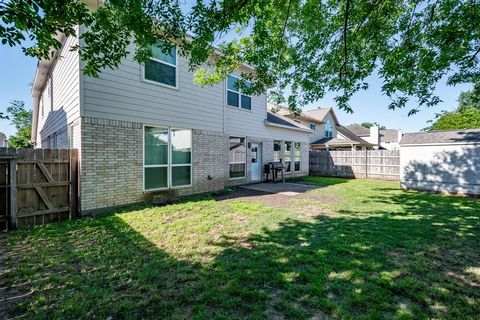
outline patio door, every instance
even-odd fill
[[[261,165],[262,161],[261,156],[262,155],[261,148],[261,144],[257,143],[251,143],[251,148],[250,152],[251,156],[251,168],[252,172],[251,177],[251,181],[260,181],[261,177]]]

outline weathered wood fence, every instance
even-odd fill
[[[315,150],[310,152],[310,175],[317,176],[345,177],[356,178],[362,178],[386,180],[399,180],[400,176],[400,154],[398,150],[373,150],[351,151],[337,151]]]
[[[22,225],[35,225],[68,219],[77,216],[78,208],[78,153],[76,149],[71,150],[59,149],[22,149],[0,148],[0,229],[10,229]]]

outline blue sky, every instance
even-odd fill
[[[407,118],[408,109],[392,111],[387,109],[388,99],[381,94],[381,80],[370,76],[369,80],[370,86],[369,90],[358,93],[353,97],[350,103],[354,111],[353,115],[334,108],[341,124],[359,123],[364,121],[377,122],[391,128],[401,129],[405,132],[411,132],[420,130],[428,125],[427,121],[433,118],[435,114],[442,110],[451,110],[456,106],[459,93],[472,88],[468,84],[454,87],[446,86],[444,82],[438,84],[437,93],[444,102],[433,108],[422,110],[417,114]],[[19,47],[12,48],[0,44],[0,112],[4,112],[10,101],[15,100],[22,100],[26,102],[27,107],[31,107],[31,84],[35,73],[36,59],[25,56]],[[306,109],[320,107],[335,106],[334,100],[335,94],[331,93],[316,103],[309,105]],[[14,134],[15,130],[8,120],[0,120],[0,131],[10,135]]]

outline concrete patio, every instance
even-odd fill
[[[274,194],[279,194],[289,196],[294,196],[299,194],[304,193],[310,190],[315,189],[315,186],[305,184],[293,183],[257,183],[259,184],[254,184],[242,186],[239,188],[256,191]]]

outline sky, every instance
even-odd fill
[[[427,121],[434,118],[435,114],[443,110],[452,111],[456,106],[458,97],[461,91],[470,90],[471,85],[447,86],[444,81],[437,85],[436,94],[441,98],[442,102],[436,106],[429,109],[423,109],[418,113],[412,116],[407,116],[409,109],[404,109],[393,111],[387,109],[389,101],[381,92],[382,80],[372,76],[368,80],[370,87],[367,91],[360,92],[353,96],[350,103],[354,111],[351,115],[335,107],[334,97],[336,93],[329,93],[322,99],[306,107],[305,110],[321,107],[334,107],[336,115],[342,125],[365,122],[376,122],[389,128],[400,129],[404,132],[413,132],[418,131],[428,126]],[[25,56],[19,47],[11,47],[0,44],[0,112],[4,113],[11,100],[23,100],[28,108],[32,107],[31,88],[36,66],[36,59]],[[9,136],[15,133],[15,129],[8,120],[0,120],[0,131]]]

